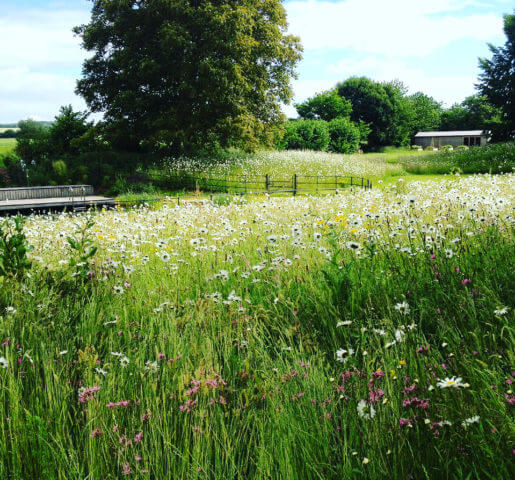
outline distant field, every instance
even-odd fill
[[[6,127],[0,127],[0,134],[8,130],[12,130],[16,132],[20,129],[16,127],[10,127],[12,128]]]
[[[14,149],[16,144],[16,139],[12,138],[8,138],[6,139],[0,139],[0,154],[7,153],[8,153]]]

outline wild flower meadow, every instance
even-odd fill
[[[125,210],[31,216],[24,225],[31,264],[23,276],[0,277],[0,478],[25,479],[199,479],[484,478],[507,479],[513,474],[514,440],[513,271],[513,174],[455,177],[444,182],[399,182],[386,188],[315,197],[236,199],[226,206],[206,201]]]

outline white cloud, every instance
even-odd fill
[[[291,33],[300,36],[305,49],[338,49],[351,48],[358,52],[362,52],[395,56],[424,56],[459,39],[470,38],[487,41],[502,33],[502,18],[492,13],[486,14],[467,14],[466,8],[478,3],[467,0],[350,0],[335,2],[308,0],[290,2],[286,5]]]
[[[81,65],[85,53],[80,47],[80,39],[73,34],[72,27],[87,22],[90,14],[87,10],[41,10],[33,9],[29,10],[19,9],[21,10],[4,13],[0,19],[0,43],[3,47],[0,57],[0,68],[18,66],[29,66],[34,69],[51,66],[57,68],[76,67]]]
[[[82,63],[87,54],[80,46],[80,40],[74,36],[71,30],[76,25],[87,22],[89,18],[89,5],[85,3],[88,9],[30,9],[4,10],[0,19],[0,43],[3,47],[0,57],[0,122],[10,122],[29,117],[51,119],[56,115],[61,105],[70,103],[76,108],[85,109],[85,103],[74,94],[76,80],[80,73]]]
[[[48,72],[32,72],[26,67],[17,67],[13,68],[0,69],[0,122],[10,122],[30,117],[47,120],[53,119],[61,105],[70,104],[77,110],[85,110],[86,106],[82,99],[74,94],[75,82],[75,75],[64,75]]]

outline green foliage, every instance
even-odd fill
[[[421,92],[418,92],[406,98],[409,106],[409,115],[410,137],[413,137],[418,131],[435,131],[440,129],[442,109],[441,103]]]
[[[344,118],[336,118],[328,123],[329,137],[329,150],[338,153],[353,153],[358,150],[360,143],[360,130],[355,124],[348,119]]]
[[[82,39],[84,48],[93,54],[83,65],[83,77],[78,83],[77,92],[83,96],[92,112],[105,112],[106,132],[115,148],[137,150],[143,148],[174,152],[180,152],[221,147],[236,146],[246,149],[254,149],[261,144],[270,144],[283,119],[279,103],[289,103],[291,96],[290,81],[302,49],[297,38],[287,34],[286,14],[280,0],[246,0],[241,2],[212,0],[172,2],[168,0],[142,1],[94,0],[90,24],[77,27],[75,31]]]
[[[329,132],[328,123],[322,120],[296,120],[287,122],[286,127],[286,131],[281,141],[280,146],[285,149],[327,151],[329,143]]]
[[[77,227],[75,236],[68,236],[67,241],[70,248],[71,255],[68,264],[73,270],[72,276],[84,281],[89,279],[91,274],[91,265],[92,259],[96,253],[98,248],[95,244],[91,234],[91,229],[95,226],[94,220],[90,219],[83,225]]]
[[[5,171],[9,180],[4,186],[6,187],[19,186],[25,186],[27,183],[26,168],[19,157],[14,153],[10,153],[5,155],[0,156],[0,162],[3,163]]]
[[[375,82],[365,77],[352,77],[337,85],[338,94],[351,102],[352,106],[351,120],[355,122],[361,121],[369,125],[370,131],[368,138],[368,148],[376,149],[382,146],[391,145],[397,146],[409,143],[408,104],[404,99],[405,87],[397,82],[383,83]]]
[[[5,220],[0,226],[0,276],[9,276],[22,277],[26,270],[31,267],[31,263],[27,257],[27,253],[31,251],[32,247],[28,245],[26,237],[23,231],[23,226],[25,221],[23,217],[18,216],[14,218],[14,226],[10,220]]]
[[[65,183],[85,183],[109,188],[115,175],[129,175],[139,167],[149,165],[156,157],[149,154],[114,150],[105,139],[105,129],[101,126],[94,126],[86,120],[87,114],[79,112],[74,112],[71,106],[63,106],[51,125],[47,126],[31,120],[20,122],[21,131],[16,150],[17,154],[10,154],[2,156],[4,167],[10,179],[12,186],[36,185],[53,185]]]
[[[53,158],[58,158],[65,155],[74,155],[82,153],[81,144],[81,139],[93,125],[86,121],[88,114],[81,112],[74,112],[72,106],[62,106],[52,125],[48,130],[49,136],[49,155]]]
[[[59,160],[52,163],[52,168],[55,174],[58,183],[62,184],[67,183],[67,179],[68,173],[67,166],[65,162],[61,160]]]
[[[51,148],[49,132],[47,127],[33,120],[29,119],[27,120],[19,121],[19,132],[15,152],[27,165],[41,162],[48,157]]]
[[[443,111],[441,115],[441,130],[445,131],[462,130],[487,130],[492,131],[492,136],[493,140],[499,140],[502,136],[501,114],[500,109],[491,105],[485,96],[477,95],[468,96],[461,104],[455,104],[450,108]]]
[[[500,134],[504,139],[511,139],[515,134],[515,24],[515,15],[506,15],[504,18],[504,30],[507,40],[503,47],[496,47],[489,45],[492,55],[491,59],[480,58],[479,62],[479,66],[482,71],[479,76],[479,83],[477,87],[481,94],[487,98],[489,103],[502,111],[501,123],[502,127]]]
[[[322,119],[320,120],[330,121],[337,118],[347,118],[351,115],[352,107],[350,101],[338,95],[337,90],[331,90],[331,91],[320,93],[302,103],[294,105],[302,119]]]

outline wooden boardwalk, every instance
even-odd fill
[[[115,201],[110,198],[98,196],[85,196],[87,197],[74,198],[62,198],[56,197],[52,198],[34,199],[16,200],[0,201],[0,212],[13,211],[39,210],[46,209],[61,209],[74,210],[88,208],[95,206],[100,206],[111,207],[115,205]]]
[[[87,185],[77,185],[75,186],[31,187],[0,189],[0,214],[44,210],[84,210],[94,207],[112,207],[117,203],[111,198],[94,195],[92,187]]]

